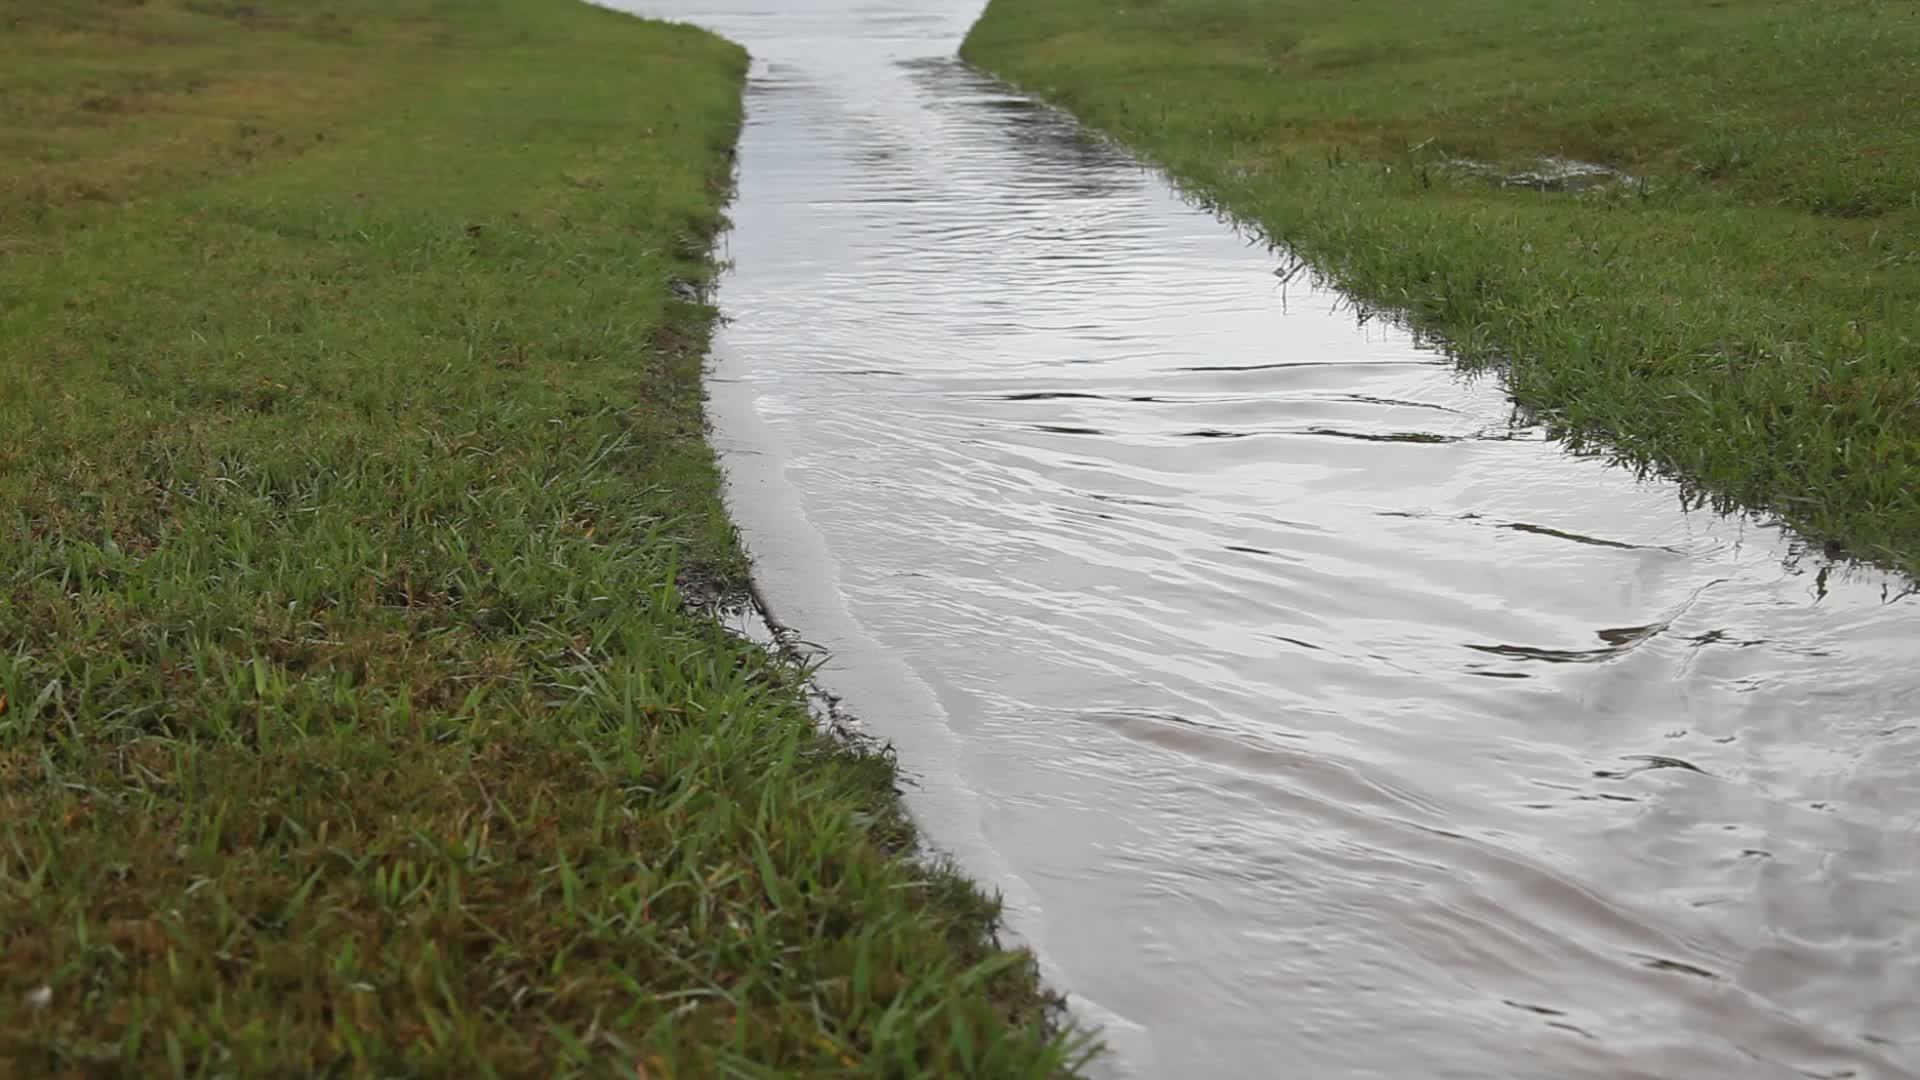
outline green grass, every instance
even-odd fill
[[[968,59],[1036,91],[1161,162],[1199,194],[1259,225],[1338,284],[1446,339],[1467,364],[1501,364],[1516,397],[1580,438],[1596,435],[1625,459],[1679,473],[1725,501],[1764,509],[1861,557],[1920,571],[1920,6],[1904,0],[1367,0],[994,0],[962,49]],[[1453,165],[1464,158],[1512,170],[1551,155],[1604,163],[1645,180],[1577,194],[1500,187]]]
[[[502,1075],[532,1076],[1053,1075],[1073,1058],[1027,955],[994,946],[995,904],[952,873],[914,861],[890,761],[825,739],[804,711],[800,672],[687,607],[743,585],[744,563],[722,512],[699,404],[709,239],[720,225],[745,57],[718,39],[558,0],[53,0],[0,8],[0,637],[0,1074],[93,1076]]]

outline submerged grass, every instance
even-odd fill
[[[1501,362],[1516,397],[1579,435],[1599,434],[1629,460],[1674,470],[1728,501],[1770,509],[1811,534],[1911,572],[1920,570],[1920,123],[1920,7],[1898,0],[1440,0],[1416,6],[1369,0],[1330,5],[1309,0],[992,0],[962,54],[1144,150],[1201,193],[1255,223],[1342,286],[1443,336],[1467,363]],[[1497,182],[1557,157],[1597,163],[1631,176],[1578,193]]]
[[[953,874],[914,861],[889,761],[826,740],[805,713],[798,671],[686,610],[686,592],[737,589],[744,577],[703,435],[699,380],[710,311],[697,301],[726,185],[744,56],[716,38],[555,0],[355,0],[325,5],[259,0],[59,0],[0,8],[0,518],[0,1075],[304,1075],[1054,1075],[1071,1059],[1027,955],[994,946],[995,905]]]

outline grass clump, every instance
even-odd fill
[[[1303,0],[993,0],[962,53],[1145,151],[1202,194],[1254,222],[1348,290],[1446,338],[1467,363],[1501,362],[1516,397],[1578,435],[1600,434],[1627,459],[1675,471],[1728,501],[1771,510],[1806,532],[1911,572],[1920,569],[1920,124],[1920,8],[1900,0],[1440,0],[1412,7],[1383,0],[1327,4]],[[1577,193],[1497,180],[1538,171],[1542,159],[1574,159],[1626,174]]]
[[[356,0],[319,6],[273,0],[54,0],[0,11],[0,454],[0,1075],[487,1075],[1052,1075],[1070,1061],[1028,956],[994,945],[995,905],[952,874],[914,862],[889,763],[816,733],[794,668],[687,611],[688,592],[726,593],[744,582],[700,416],[701,353],[712,312],[698,301],[727,183],[745,57],[717,38],[557,0]]]

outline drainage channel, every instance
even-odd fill
[[[958,0],[655,1],[641,11],[705,24],[755,53],[710,398],[733,505],[773,613],[831,654],[820,680],[900,756],[914,784],[909,803],[934,842],[1008,898],[1012,925],[1112,1048],[1105,1070],[1135,1076],[1586,1077],[1920,1076],[1920,727],[1920,608],[1897,579],[1826,564],[1776,528],[1686,507],[1680,490],[1570,453],[1514,411],[1494,380],[1468,380],[1401,330],[1358,321],[1338,296],[1277,278],[1280,258],[1182,200],[1152,171],[951,58],[977,8]]]

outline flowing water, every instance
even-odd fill
[[[1824,565],[1773,528],[1684,508],[1678,489],[1568,452],[1514,412],[1495,381],[1468,381],[1400,330],[1359,322],[1337,296],[1276,278],[1279,257],[1181,200],[1153,173],[951,58],[978,0],[647,0],[645,11],[706,24],[754,52],[711,406],[736,510],[773,612],[833,654],[823,680],[901,754],[913,807],[934,842],[1008,897],[1013,926],[1111,1047],[1110,1074],[1191,1077],[1891,1077],[1920,1075],[1920,605],[1893,579]]]

